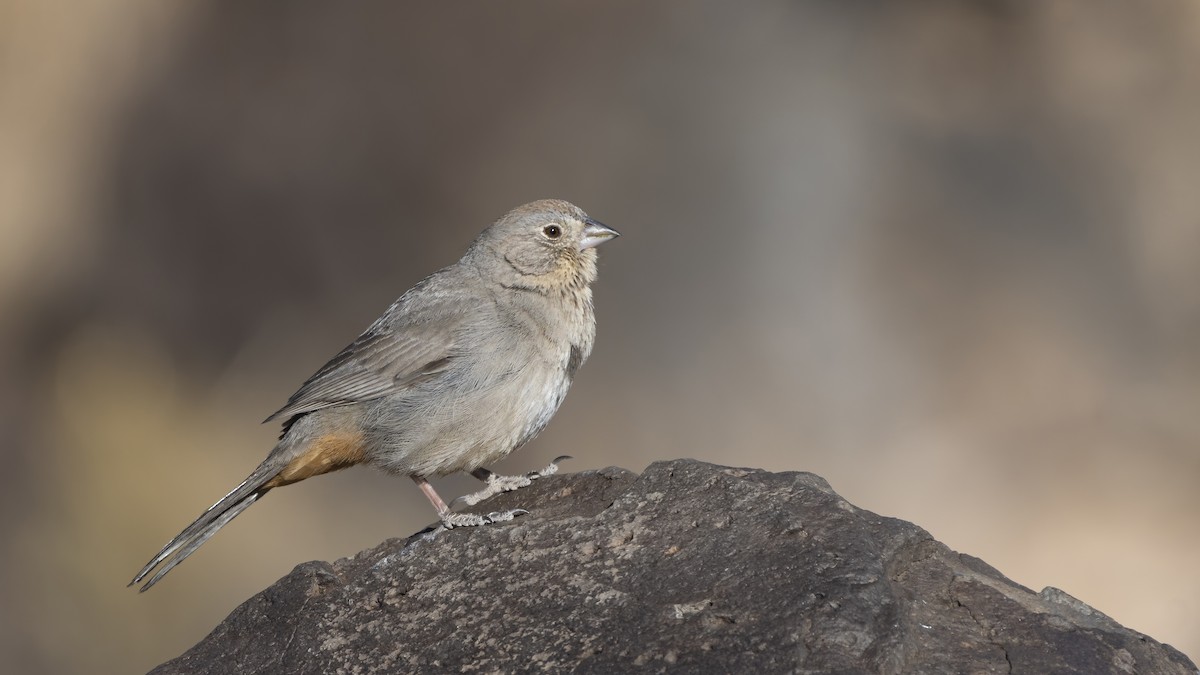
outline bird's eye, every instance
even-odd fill
[[[552,239],[556,239],[560,237],[562,233],[561,228],[557,225],[548,225],[543,229],[543,233],[549,238]]]

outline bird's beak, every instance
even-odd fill
[[[609,240],[620,236],[619,232],[591,218],[586,218],[582,241],[580,244],[580,251],[595,247]]]

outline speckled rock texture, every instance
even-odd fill
[[[1009,580],[980,560],[951,551],[916,525],[864,511],[841,499],[822,478],[806,473],[773,473],[680,460],[653,464],[641,476],[616,468],[553,476],[480,505],[478,511],[525,507],[532,512],[508,524],[427,532],[386,542],[346,560],[306,563],[238,608],[201,643],[152,672],[162,674],[511,672],[892,673],[1047,673],[1196,674],[1196,667],[1180,652],[1124,627],[1056,588],[1036,593]]]

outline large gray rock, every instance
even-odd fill
[[[641,476],[616,468],[551,477],[483,504],[490,509],[526,507],[532,512],[509,524],[419,534],[406,540],[393,539],[347,560],[306,563],[238,608],[204,640],[154,673],[355,673],[567,671],[605,673],[666,671],[752,673],[1047,673],[1196,674],[1196,666],[1177,650],[1131,630],[1055,588],[1033,593],[977,559],[951,551],[915,525],[858,509],[837,495],[822,478],[806,473],[771,473],[681,460],[652,464]]]

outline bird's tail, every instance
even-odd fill
[[[280,472],[279,465],[268,460],[258,467],[246,480],[208,509],[197,519],[163,547],[161,551],[150,560],[132,580],[129,587],[139,583],[160,565],[160,569],[139,589],[144,592],[153,586],[176,566],[191,555],[220,529],[230,522],[269,491],[273,486],[265,485]]]

